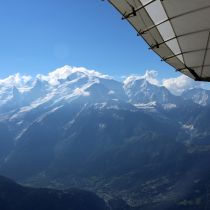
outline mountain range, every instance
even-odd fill
[[[65,66],[46,75],[38,75],[35,79],[29,76],[22,77],[18,74],[0,81],[0,173],[25,185],[37,187],[49,187],[63,190],[72,187],[93,191],[107,202],[111,202],[116,209],[138,209],[149,210],[158,209],[183,210],[187,209],[194,210],[209,208],[210,170],[208,163],[210,156],[210,91],[197,88],[184,91],[181,96],[175,96],[167,88],[152,83],[143,77],[132,76],[128,77],[122,82],[117,81],[109,76],[83,68],[76,68]]]

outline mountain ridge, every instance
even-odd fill
[[[148,78],[129,76],[123,82],[119,82],[108,76],[92,70],[88,70],[80,67],[76,68],[76,67],[65,66],[45,75],[37,75],[34,79],[29,76],[25,76],[15,75],[0,81],[0,96],[2,103],[0,103],[0,109],[1,113],[4,112],[4,107],[7,107],[6,112],[9,105],[11,110],[17,108],[21,109],[27,106],[35,107],[35,108],[46,103],[55,103],[61,101],[67,101],[82,96],[91,96],[91,92],[101,88],[98,92],[102,91],[101,94],[114,99],[119,99],[133,104],[145,104],[155,102],[162,105],[165,104],[170,104],[174,107],[182,100],[189,100],[201,105],[205,105],[209,104],[208,96],[207,95],[208,91],[201,89],[195,89],[194,93],[192,93],[193,90],[186,91],[180,96],[173,95],[168,89],[163,86],[151,83],[146,79]],[[201,94],[203,97],[199,99],[197,95]],[[17,77],[15,82],[10,78]],[[102,88],[107,88],[107,91],[103,92]],[[99,86],[94,89],[94,86]],[[93,93],[95,97],[96,92]],[[189,96],[190,92],[192,96]]]

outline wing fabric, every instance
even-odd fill
[[[122,19],[126,19],[136,30],[138,34],[143,37],[153,51],[155,51],[162,59],[164,61],[171,65],[177,70],[195,80],[202,81],[210,81],[210,0],[135,0],[108,0],[122,15]]]

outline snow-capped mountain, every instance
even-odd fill
[[[209,104],[210,104],[210,92],[209,90],[205,90],[200,88],[196,88],[192,89],[185,91],[182,93],[182,97],[185,99],[191,100],[195,103],[200,105],[205,106]]]
[[[200,162],[205,163],[205,158],[209,161],[210,134],[209,129],[210,123],[209,116],[210,108],[206,95],[209,91],[191,90],[180,96],[173,95],[165,87],[158,85],[144,77],[129,76],[122,82],[117,81],[109,76],[88,69],[66,66],[44,75],[39,75],[35,77],[15,75],[0,81],[0,173],[4,175],[26,183],[42,186],[64,187],[71,186],[93,190],[106,198],[117,195],[129,202],[150,204],[151,200],[155,201],[159,200],[170,199],[168,192],[172,195],[178,178],[186,173],[182,171],[195,165],[193,161],[199,160],[197,168],[204,170]],[[153,188],[147,187],[147,183],[154,183]],[[194,177],[192,181],[200,179],[200,175]],[[196,95],[202,97],[195,101]],[[184,193],[181,187],[178,193]],[[197,157],[204,152],[206,155]]]
[[[147,79],[136,76],[131,76],[127,78],[126,78],[124,82],[124,88],[130,102],[134,104],[143,104],[152,102],[156,102],[163,105],[164,104],[172,104],[176,105],[179,99],[181,98],[175,96],[168,90],[163,86],[155,85],[150,83]]]
[[[100,101],[101,100],[122,98],[126,97],[124,93],[120,83],[114,80],[110,77],[105,75],[100,74],[99,72],[88,70],[84,68],[76,68],[68,66],[63,67],[51,72],[47,75],[39,75],[33,79],[30,76],[30,83],[31,84],[27,83],[27,89],[26,84],[22,82],[24,77],[23,78],[19,75],[16,83],[12,82],[8,79],[2,80],[0,88],[0,94],[1,102],[0,107],[1,113],[8,112],[15,109],[15,114],[33,110],[41,106],[45,109],[49,109],[62,104],[70,102],[80,97],[86,97],[90,100]]]

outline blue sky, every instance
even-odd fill
[[[181,74],[175,72],[173,68],[161,61],[157,55],[148,49],[148,47],[142,39],[136,36],[136,32],[126,21],[122,21],[120,15],[109,3],[98,0],[17,0],[2,0],[0,10],[0,71],[0,78],[19,72],[22,74],[29,74],[34,75],[38,73],[44,74],[57,68],[65,65],[78,66],[83,66],[90,69],[94,69],[107,74],[117,77],[124,75],[135,74],[143,74],[147,70],[157,70],[159,73],[159,78],[166,78],[174,76],[178,76]]]

